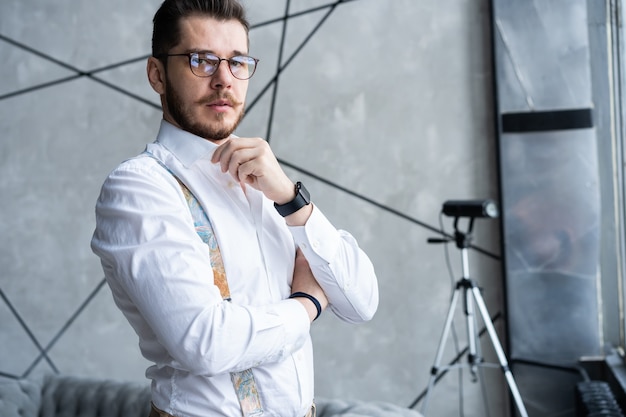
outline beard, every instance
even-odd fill
[[[165,101],[170,114],[173,119],[179,126],[182,129],[197,136],[210,140],[222,140],[229,137],[235,130],[243,118],[244,114],[243,108],[239,113],[236,120],[230,125],[226,125],[224,120],[226,115],[222,113],[216,114],[217,121],[213,124],[199,120],[194,120],[190,107],[185,105],[183,100],[180,96],[171,86],[171,82],[166,82],[165,91]],[[207,103],[215,100],[228,98],[233,105],[239,104],[229,93],[221,94],[217,92],[197,103],[198,104]]]

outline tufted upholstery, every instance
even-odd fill
[[[51,375],[38,382],[27,380],[0,380],[0,417],[147,417],[150,410],[150,389],[148,385],[136,383],[65,376]],[[318,417],[420,417],[419,413],[395,405],[384,403],[317,399]]]
[[[150,411],[150,388],[144,384],[104,380],[88,379],[68,376],[64,377],[51,377],[46,378],[42,393],[41,412],[40,417],[119,417],[123,416],[134,417],[147,417]]]

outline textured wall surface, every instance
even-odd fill
[[[438,343],[453,282],[460,276],[460,256],[453,244],[447,245],[451,274],[446,263],[446,245],[428,245],[425,240],[442,230],[453,233],[451,218],[438,216],[444,200],[497,197],[492,99],[488,1],[484,0],[356,0],[337,2],[329,0],[246,0],[252,29],[250,54],[262,60],[250,86],[247,115],[237,134],[267,138],[292,179],[305,181],[316,203],[337,226],[351,231],[372,258],[379,277],[381,297],[378,315],[366,325],[349,326],[326,314],[313,326],[317,395],[411,404],[426,386]],[[88,246],[94,226],[94,204],[105,175],[121,161],[139,152],[154,139],[161,116],[158,99],[145,80],[145,59],[150,52],[151,19],[160,1],[118,0],[88,1],[3,0],[0,4],[0,183],[0,373],[7,377],[36,376],[50,372],[143,381],[147,363],[139,356],[136,337],[113,303],[98,261]],[[498,220],[480,220],[474,225],[476,250],[470,250],[471,275],[484,287],[483,295],[492,316],[502,311],[502,279],[499,251]],[[448,374],[433,390],[430,402],[431,415],[452,415],[458,408],[461,391],[467,416],[484,415],[480,386],[462,372],[462,392],[456,372]],[[507,399],[499,370],[486,369],[484,378],[493,415],[505,415]],[[458,347],[450,340],[443,360],[447,363],[466,346],[464,322],[457,321]],[[484,344],[484,355],[491,359],[490,343]],[[504,335],[501,319],[495,326]]]

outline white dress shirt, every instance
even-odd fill
[[[91,248],[99,256],[115,301],[138,335],[142,356],[155,364],[147,369],[146,376],[152,380],[152,400],[157,407],[175,416],[196,417],[242,415],[229,373],[252,368],[264,410],[263,416],[304,416],[313,399],[313,360],[309,318],[305,309],[298,301],[290,298],[296,246],[301,248],[315,276],[327,295],[330,309],[341,319],[356,323],[370,320],[378,306],[378,288],[373,266],[349,233],[334,228],[316,206],[305,226],[288,227],[269,200],[250,186],[243,187],[209,159],[217,145],[163,121],[156,141],[146,149],[166,165],[192,192],[206,211],[212,223],[223,259],[232,302],[223,301],[213,279],[208,248],[197,235],[187,203],[175,178],[152,157],[141,155],[122,163],[106,179],[96,206],[96,225]]]

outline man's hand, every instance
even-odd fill
[[[227,140],[216,149],[211,159],[213,163],[220,163],[222,172],[227,172],[240,183],[247,184],[260,191],[268,198],[278,204],[283,204],[292,200],[295,196],[294,183],[289,179],[280,166],[268,143],[260,138],[238,138]]]
[[[316,298],[320,304],[322,311],[328,306],[328,300],[324,292],[313,275],[307,260],[299,248],[296,253],[295,264],[292,285],[292,293],[303,292]],[[317,310],[312,301],[306,298],[296,297],[295,299],[302,303],[307,310],[311,321],[313,321],[317,314]]]

